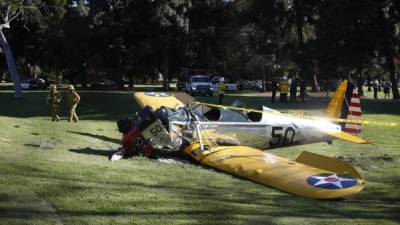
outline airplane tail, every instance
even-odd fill
[[[349,120],[361,120],[362,113],[361,110],[360,97],[356,89],[354,88],[351,96],[349,105],[348,109],[347,118]],[[356,135],[359,135],[361,131],[361,124],[355,123],[348,123],[348,122],[344,124],[343,131]]]
[[[324,115],[329,118],[337,118],[351,120],[360,120],[362,114],[361,110],[360,97],[358,94],[357,90],[351,82],[345,80],[340,83],[337,89],[328,106]],[[355,136],[359,136],[361,131],[361,124],[348,122],[339,123],[342,127],[342,131],[351,134]]]
[[[349,81],[345,80],[341,82],[333,96],[326,110],[325,115],[326,117],[331,118],[340,118],[341,113],[343,104],[343,100],[347,89],[348,82]]]

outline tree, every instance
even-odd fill
[[[400,94],[398,88],[398,79],[396,75],[396,68],[395,64],[396,58],[400,57],[400,2],[395,0],[383,0],[379,1],[370,1],[370,4],[376,7],[377,11],[376,11],[374,20],[378,26],[375,34],[379,42],[378,48],[382,53],[386,60],[385,65],[389,71],[392,87],[393,99],[400,99]]]
[[[47,15],[47,16],[54,17],[54,15],[58,15],[62,13],[62,9],[66,2],[66,0],[51,0],[43,2],[38,0],[27,1],[22,0],[5,0],[0,3],[0,13],[1,17],[0,28],[0,44],[5,54],[8,67],[12,79],[14,84],[14,94],[16,98],[22,97],[22,93],[19,76],[12,51],[9,43],[4,33],[4,29],[11,29],[11,23],[15,20],[20,19],[25,21],[24,25],[31,24],[37,22],[44,22],[43,17]]]
[[[0,25],[0,44],[2,47],[5,54],[6,61],[14,84],[15,97],[18,98],[22,97],[22,92],[20,82],[13,54],[10,46],[4,34],[3,29],[10,29],[10,23],[18,17],[19,17],[22,11],[24,1],[5,1],[0,4],[2,21]]]
[[[230,47],[235,47],[227,43],[232,39],[235,38],[236,32],[233,15],[231,9],[232,3],[227,1],[221,0],[206,1],[198,0],[192,2],[192,6],[189,12],[190,30],[189,38],[190,48],[188,68],[197,68],[216,73],[229,73],[227,65],[228,61],[230,60],[228,55]]]
[[[316,24],[316,39],[313,45],[318,56],[320,67],[324,70],[327,75],[333,76],[338,73],[342,76],[346,76],[352,72],[356,72],[361,75],[364,68],[371,64],[382,65],[389,72],[392,83],[393,98],[398,100],[399,96],[395,70],[394,59],[399,56],[400,40],[399,32],[395,31],[399,29],[400,21],[400,3],[396,1],[385,0],[377,1],[354,0],[350,1],[342,0],[325,1],[319,5],[319,18]]]
[[[317,69],[318,65],[316,65],[315,54],[313,54],[312,47],[310,44],[314,35],[314,31],[315,21],[318,16],[318,1],[312,0],[293,0],[291,1],[287,1],[286,3],[289,9],[288,18],[289,23],[295,26],[297,40],[297,44],[294,45],[296,50],[294,53],[294,59],[297,63],[299,68],[299,76],[308,80],[312,81],[312,87],[313,91],[318,91],[317,73]]]
[[[247,64],[249,68],[259,68],[260,72],[258,78],[265,80],[267,71],[272,74],[276,68],[281,67],[281,65],[289,65],[291,60],[290,58],[292,54],[294,37],[288,19],[288,11],[284,1],[277,0],[273,1],[252,0],[248,1],[243,0],[235,2],[235,8],[237,14],[236,19],[237,24],[240,28],[237,35],[241,37],[247,45],[249,55]]]

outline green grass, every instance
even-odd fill
[[[132,93],[120,91],[106,92],[81,92],[82,99],[77,111],[81,118],[79,123],[66,123],[66,107],[62,108],[63,121],[56,123],[51,122],[45,104],[46,92],[27,92],[23,99],[15,100],[9,91],[0,91],[0,138],[11,141],[0,140],[0,224],[272,224],[398,224],[400,220],[400,193],[398,188],[400,184],[400,128],[364,126],[363,135],[377,145],[357,145],[336,140],[333,145],[315,144],[274,150],[269,152],[294,159],[303,150],[345,159],[355,165],[367,181],[365,189],[360,193],[339,201],[321,201],[295,196],[198,165],[172,165],[141,157],[111,163],[107,157],[111,151],[118,148],[121,135],[117,132],[115,121],[121,117],[132,115],[138,108],[132,98]],[[269,104],[269,98],[249,93],[243,96],[231,95],[225,98],[227,104],[239,99],[251,106],[262,104],[285,111],[303,111],[309,114],[320,115],[328,102],[327,98],[315,96],[307,100],[307,104]],[[365,119],[372,120],[400,122],[400,102],[364,99],[363,104]],[[202,101],[217,102],[217,96],[212,98],[198,97]],[[54,149],[40,148],[47,144]]]

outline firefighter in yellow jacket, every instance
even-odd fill
[[[69,122],[73,122],[71,121],[78,122],[79,120],[79,119],[76,113],[76,108],[80,100],[80,97],[75,90],[74,86],[72,85],[70,85],[69,88],[68,96],[69,102]]]
[[[57,87],[58,86],[55,85],[51,86],[51,90],[47,98],[47,101],[50,113],[52,117],[52,121],[54,122],[58,122],[60,118],[58,115],[58,111],[59,105],[61,101],[61,97],[60,93],[57,91]]]
[[[289,83],[287,79],[285,78],[281,80],[280,80],[279,84],[280,90],[280,102],[287,102],[287,96],[289,89]]]

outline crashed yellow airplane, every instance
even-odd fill
[[[302,152],[298,158],[294,161],[264,152],[259,149],[264,149],[318,142],[332,142],[332,138],[337,138],[361,144],[369,143],[357,135],[360,130],[360,125],[355,123],[346,123],[340,126],[327,120],[317,120],[290,116],[265,107],[261,111],[251,110],[247,111],[236,106],[228,107],[216,107],[212,105],[197,103],[189,96],[183,93],[175,94],[151,92],[136,92],[134,97],[142,109],[134,119],[123,119],[118,122],[119,130],[124,134],[122,142],[124,151],[120,156],[127,155],[143,154],[149,157],[154,157],[161,152],[167,153],[176,152],[184,153],[204,165],[297,195],[318,199],[330,199],[341,198],[361,191],[365,185],[362,176],[349,164],[340,160],[308,152]],[[343,118],[356,121],[361,114],[358,96],[349,89],[347,81],[343,81],[340,85],[330,103],[326,112],[327,118]],[[351,102],[348,108],[344,102]]]

